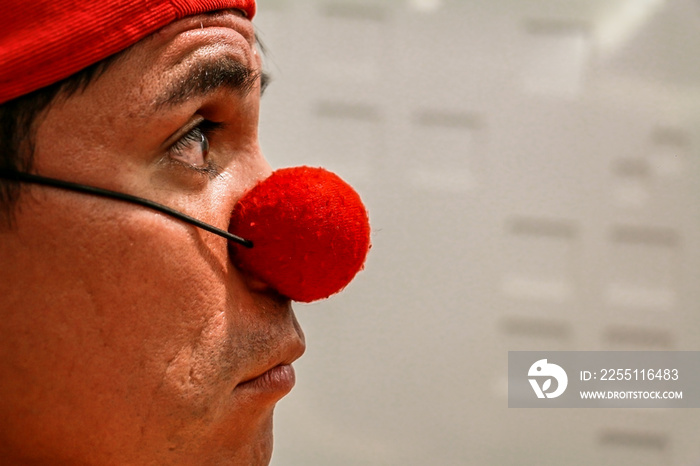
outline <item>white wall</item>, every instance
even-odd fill
[[[700,415],[694,410],[519,410],[507,408],[507,350],[700,350],[700,2],[693,0],[333,0],[258,0],[257,24],[274,80],[264,98],[260,140],[273,166],[322,165],[339,173],[359,190],[370,210],[373,246],[365,271],[340,295],[315,305],[295,306],[309,343],[307,354],[296,365],[299,384],[277,409],[274,466],[415,465],[700,465]]]

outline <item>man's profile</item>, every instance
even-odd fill
[[[147,209],[73,192],[0,180],[0,456],[2,464],[226,464],[249,465],[268,464],[272,446],[272,413],[276,402],[291,390],[295,379],[291,363],[302,355],[306,343],[288,300],[265,282],[236,268],[231,262],[226,240]],[[253,0],[125,0],[105,2],[70,0],[28,2],[1,0],[0,65],[0,167],[127,193],[149,199],[226,230],[233,207],[246,191],[272,172],[258,145],[258,106],[265,79],[251,19],[256,10]],[[49,30],[50,37],[31,38],[21,32],[24,23]]]

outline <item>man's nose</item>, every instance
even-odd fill
[[[334,174],[321,168],[296,167],[277,170],[246,193],[234,208],[228,231],[249,241],[252,247],[231,242],[228,247],[234,264],[249,277],[249,285],[259,290],[270,287],[282,295],[296,301],[309,302],[325,298],[345,288],[363,267],[370,245],[370,229],[367,211],[359,196],[352,187]]]

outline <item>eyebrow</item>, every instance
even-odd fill
[[[222,88],[233,90],[244,96],[250,93],[258,79],[261,78],[261,89],[265,88],[269,80],[267,73],[256,71],[250,68],[231,57],[225,57],[212,61],[205,61],[192,68],[165,91],[161,96],[156,98],[156,107],[173,106],[183,103],[191,98],[206,96]]]

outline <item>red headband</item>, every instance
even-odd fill
[[[0,104],[64,79],[86,67],[123,50],[168,24],[183,17],[214,10],[235,8],[243,10],[251,20],[256,12],[255,0],[7,0],[0,0]]]

